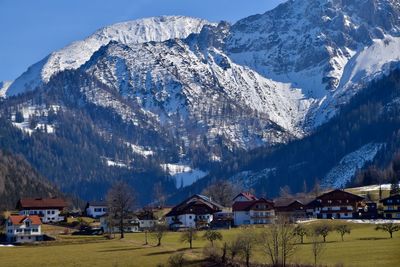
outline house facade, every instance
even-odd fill
[[[156,225],[158,221],[154,214],[152,210],[144,210],[136,214],[137,217],[139,222],[139,228],[141,231],[148,230],[152,228]]]
[[[381,200],[380,202],[382,203],[383,207],[383,217],[386,219],[400,219],[400,194],[397,194]]]
[[[120,232],[119,219],[117,218],[112,218],[107,214],[106,214],[100,217],[100,228],[106,233],[118,233]],[[123,226],[124,232],[129,233],[136,232],[140,232],[139,223],[140,225],[138,218],[134,215],[130,215],[125,218],[123,222]]]
[[[107,213],[107,203],[105,202],[89,202],[86,204],[85,211],[87,216],[94,218],[98,218],[102,216]]]
[[[301,202],[297,200],[295,200],[285,205],[280,205],[275,207],[275,212],[277,216],[281,216],[282,217],[287,218],[291,221],[295,221],[306,217],[306,206]]]
[[[258,199],[253,195],[249,193],[241,193],[234,198],[234,202],[232,206],[233,217],[234,225],[237,226],[244,225],[261,224],[265,224],[272,223],[275,219],[274,203],[272,201],[262,198]]]
[[[324,219],[329,219],[333,218],[340,219],[350,219],[358,217],[358,211],[365,206],[364,198],[354,194],[341,190],[337,189],[326,193],[319,196],[314,200],[306,205],[306,209],[307,213],[317,218]]]
[[[38,198],[32,199],[28,198],[24,198],[19,200],[16,207],[19,211],[20,215],[38,215],[43,223],[50,223],[59,222],[64,220],[64,218],[60,213],[67,207],[67,203],[63,199],[57,198]]]
[[[44,240],[41,230],[42,223],[40,218],[36,215],[29,216],[23,215],[10,215],[6,222],[6,230],[7,242],[12,243],[30,243]]]
[[[222,211],[223,207],[209,198],[205,196],[201,195],[194,195],[173,208],[165,215],[167,223],[171,229],[188,228],[194,228],[209,227],[213,219],[213,215],[218,212]]]

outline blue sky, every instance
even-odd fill
[[[107,0],[0,0],[0,80],[14,80],[32,64],[43,58],[51,52],[65,46],[73,41],[81,39],[89,35],[99,28],[118,22],[151,16],[168,15],[183,15],[203,18],[213,21],[226,20],[232,22],[247,16],[266,12],[285,0]]]

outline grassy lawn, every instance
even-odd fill
[[[139,233],[135,234],[127,234],[125,239],[121,240],[117,238],[112,240],[107,240],[103,237],[93,237],[59,236],[57,241],[41,245],[4,248],[0,247],[0,266],[27,266],[33,263],[45,266],[155,266],[159,263],[166,263],[169,256],[174,253],[181,251],[185,253],[185,258],[192,261],[191,266],[198,266],[202,258],[202,248],[208,243],[203,240],[195,240],[193,250],[187,249],[188,245],[179,241],[180,233],[168,233],[163,240],[161,248],[152,246],[156,241],[150,239],[150,246],[144,246],[144,234]],[[374,231],[374,225],[364,224],[351,224],[353,230],[351,235],[346,235],[344,242],[340,241],[340,236],[335,232],[330,233],[327,238],[326,250],[321,258],[321,264],[332,266],[339,264],[346,266],[375,266],[379,263],[379,267],[390,266],[400,266],[400,232],[395,233],[392,240],[387,233]],[[298,263],[312,263],[311,249],[305,238],[305,244],[299,245],[291,261]],[[224,240],[232,240],[242,229],[222,230]],[[254,260],[258,262],[268,262],[260,247],[255,252]],[[335,224],[339,222],[326,221],[331,224]],[[263,228],[256,228],[257,233]]]

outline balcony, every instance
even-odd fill
[[[266,213],[262,214],[252,214],[249,216],[253,219],[269,219],[275,217],[274,214],[270,213]]]

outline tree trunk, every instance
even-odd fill
[[[302,234],[301,239],[301,244],[305,243],[303,242],[304,240],[304,236]]]
[[[392,232],[390,230],[389,234],[390,232],[390,238],[392,238]]]
[[[124,234],[123,221],[122,217],[121,215],[120,226],[120,238],[123,239],[124,238]]]

